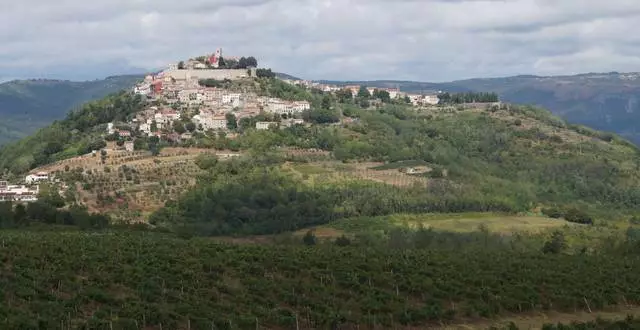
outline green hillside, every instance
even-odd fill
[[[358,216],[374,216],[398,213],[453,213],[473,211],[528,212],[539,210],[552,217],[564,217],[574,222],[587,223],[624,218],[636,213],[640,197],[640,159],[637,148],[627,141],[615,136],[567,124],[545,111],[527,107],[461,109],[434,108],[430,110],[416,111],[400,106],[389,106],[376,110],[356,110],[357,122],[343,126],[296,128],[272,131],[253,131],[233,141],[236,145],[269,155],[282,145],[330,150],[335,161],[347,162],[378,161],[388,165],[366,169],[371,176],[380,171],[422,165],[431,169],[426,173],[406,176],[427,179],[405,187],[359,180],[353,172],[336,170],[342,177],[336,181],[327,180],[321,181],[296,176],[281,168],[284,159],[277,156],[260,160],[253,159],[217,163],[193,191],[152,218],[159,225],[189,224],[200,234],[258,234],[288,231],[329,222],[336,219]],[[292,161],[314,162],[303,158]],[[320,172],[329,170],[316,167]]]
[[[33,133],[39,128],[45,127],[55,120],[62,119],[71,109],[91,100],[101,99],[108,94],[132,87],[141,76],[118,76],[110,77],[100,80],[81,82],[50,80],[30,80],[12,81],[0,84],[0,122],[0,144],[17,140]]]
[[[104,147],[104,132],[105,124],[116,119],[123,120],[142,109],[143,101],[139,96],[135,96],[128,92],[120,92],[103,98],[97,101],[87,103],[68,113],[65,118],[37,131],[32,135],[15,142],[0,147],[0,168],[7,170],[15,174],[23,173],[33,168],[59,160],[79,156]]]
[[[402,90],[416,93],[440,91],[461,92],[467,91],[490,92],[498,92],[502,100],[519,104],[530,104],[545,108],[571,122],[578,123],[602,130],[614,132],[626,137],[636,143],[640,143],[640,130],[636,124],[640,118],[640,73],[617,73],[593,73],[570,76],[554,76],[544,77],[527,75],[501,78],[483,78],[464,80],[442,83],[435,83],[404,81],[373,81],[351,82],[370,86],[389,87],[393,88],[398,87]]]

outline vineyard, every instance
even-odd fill
[[[208,239],[185,240],[153,233],[113,232],[96,233],[3,231],[0,235],[0,258],[3,262],[0,283],[3,301],[0,305],[0,329],[68,329],[72,328],[117,329],[308,329],[314,328],[357,329],[416,328],[439,327],[448,324],[472,324],[507,315],[550,311],[593,312],[617,306],[632,305],[640,302],[640,259],[633,257],[546,255],[500,251],[467,250],[463,251],[372,249],[329,245],[310,247],[217,244]]]

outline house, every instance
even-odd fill
[[[7,181],[0,181],[0,202],[10,201],[13,202],[33,202],[38,200],[37,196],[39,192],[39,186],[35,186],[35,188],[24,186],[12,185],[8,185]]]
[[[151,84],[147,83],[141,83],[143,84],[136,85],[134,88],[134,93],[136,94],[145,96],[150,94],[151,92]]]
[[[240,104],[240,100],[241,94],[239,93],[230,93],[222,95],[222,104],[231,104],[235,107],[239,106]]]
[[[132,135],[130,131],[123,130],[119,130],[118,133],[119,136],[122,137],[131,137],[131,135]]]
[[[195,124],[199,126],[201,125],[203,130],[223,130],[227,129],[227,121],[226,116],[219,115],[215,116],[210,112],[202,112],[201,114],[193,117],[192,120]]]
[[[134,142],[132,141],[127,141],[124,143],[124,147],[126,151],[133,152],[134,150]]]
[[[298,102],[294,102],[294,110],[298,112],[306,111],[311,109],[311,104],[307,101],[296,101]]]
[[[34,184],[38,182],[44,181],[48,181],[49,177],[48,173],[44,172],[37,172],[39,173],[31,174],[26,176],[25,181],[28,184]]]
[[[270,99],[267,107],[267,111],[271,113],[281,114],[286,113],[288,113],[288,105],[284,101],[277,99]]]
[[[147,122],[148,123],[143,123],[139,125],[139,130],[144,133],[148,135],[151,133],[151,123]]]
[[[256,129],[261,130],[266,130],[268,129],[272,126],[277,126],[278,124],[274,122],[257,122],[256,125]]]
[[[182,134],[181,137],[182,140],[188,140],[192,138],[192,134],[188,132],[186,132]]]
[[[343,88],[351,91],[353,97],[356,97],[360,89],[360,86],[358,85],[348,85]]]
[[[291,119],[282,120],[281,122],[282,128],[290,127],[296,125],[300,125],[304,124],[304,120],[303,119],[299,119],[289,118]]]
[[[384,90],[388,92],[391,99],[395,99],[399,97],[400,95],[400,90],[396,88],[388,88]]]
[[[112,123],[108,123],[107,126],[107,134],[111,135],[115,133],[114,124]]]
[[[437,105],[439,102],[439,97],[436,95],[425,95],[423,99],[423,104]]]

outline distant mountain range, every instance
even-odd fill
[[[617,133],[640,145],[640,73],[612,73],[592,73],[569,76],[555,76],[547,77],[527,75],[499,78],[473,79],[441,83],[384,80],[380,81],[325,81],[325,83],[342,84],[359,84],[374,87],[398,87],[405,92],[431,92],[435,91],[462,92],[468,91],[497,92],[503,101],[521,104],[529,104],[543,107],[573,123],[578,123],[598,129]]]
[[[615,132],[640,145],[640,73],[613,73],[593,73],[570,76],[559,76],[545,77],[526,75],[501,78],[473,79],[441,83],[385,80],[373,81],[320,81],[325,83],[340,84],[359,84],[374,87],[398,87],[403,91],[419,93],[441,91],[455,92],[474,91],[496,91],[504,101],[521,104],[531,104],[546,108],[571,122],[582,124],[601,130]],[[70,109],[87,101],[100,98],[110,93],[130,87],[143,76],[137,75],[107,77],[108,79],[80,82],[53,80],[38,80],[12,81],[0,84],[0,144],[31,134],[35,130],[63,117]],[[277,73],[278,78],[299,80],[299,78],[282,73]]]
[[[15,140],[31,134],[36,130],[47,125],[56,120],[64,118],[65,114],[73,108],[91,100],[102,98],[108,94],[132,87],[143,76],[135,75],[112,76],[101,80],[78,82],[58,80],[15,80],[0,84],[0,144]]]

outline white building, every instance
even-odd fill
[[[236,107],[240,106],[240,102],[241,94],[239,93],[229,93],[227,94],[223,94],[222,97],[222,104],[230,104],[234,107]]]
[[[311,106],[309,102],[307,101],[296,101],[298,102],[293,102],[293,108],[295,112],[300,112],[308,110],[310,110]]]
[[[425,95],[423,99],[423,104],[437,105],[439,103],[439,99],[437,95]]]
[[[115,133],[114,124],[112,123],[108,123],[107,126],[107,134],[111,135]]]
[[[148,83],[143,83],[136,85],[134,88],[134,93],[139,95],[143,95],[145,96],[150,94],[151,92],[151,85]]]
[[[192,120],[197,126],[201,125],[203,130],[227,130],[227,121],[226,116],[215,116],[210,113],[202,113],[204,114],[193,116]]]
[[[304,124],[304,120],[303,119],[299,119],[289,118],[291,119],[282,120],[281,124],[282,128],[290,127],[296,125],[300,125]]]
[[[38,182],[44,181],[48,181],[49,177],[48,173],[44,172],[39,172],[35,174],[26,175],[25,182],[28,184],[34,184]]]
[[[10,185],[5,181],[0,181],[0,202],[10,201],[15,202],[33,202],[38,200],[39,186],[31,187],[14,185]]]
[[[143,123],[139,125],[139,130],[144,133],[148,135],[151,133],[151,123]],[[151,121],[150,119],[149,121]]]
[[[267,107],[267,111],[271,113],[281,114],[286,113],[288,113],[287,106],[287,105],[284,101],[280,100],[275,100],[271,99],[273,100],[269,100],[269,103]]]
[[[266,130],[268,129],[272,126],[277,126],[278,124],[274,122],[257,122],[256,125],[256,129],[261,130]]]
[[[160,112],[155,114],[154,118],[157,124],[170,124],[174,121],[178,120],[181,118],[180,113],[174,110],[170,109],[165,109]]]

